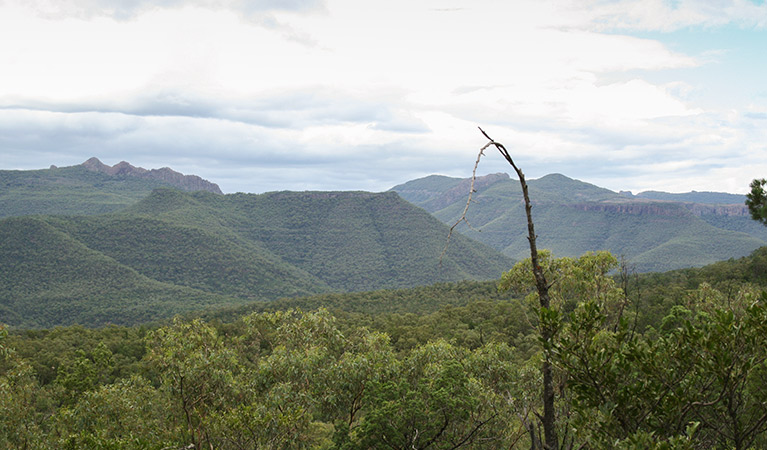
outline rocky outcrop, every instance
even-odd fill
[[[744,217],[749,215],[749,211],[745,205],[719,205],[709,204],[638,200],[636,201],[615,202],[583,203],[566,205],[578,210],[589,211],[611,212],[620,214],[674,216],[692,215],[700,217],[705,215],[728,216]]]
[[[616,202],[584,203],[565,205],[578,210],[585,211],[607,212],[620,214],[635,215],[683,216],[692,214],[691,212],[681,204],[677,203],[649,202],[632,202]]]
[[[750,213],[748,209],[745,205],[718,205],[694,203],[684,203],[685,207],[696,216],[712,215],[725,216],[737,216],[750,217]]]
[[[166,167],[164,168],[148,170],[140,167],[136,167],[125,161],[119,163],[112,166],[104,165],[97,157],[92,157],[80,165],[89,170],[104,173],[113,176],[128,176],[161,181],[170,185],[186,191],[205,191],[222,194],[222,192],[217,184],[205,180],[195,175],[185,175]]]

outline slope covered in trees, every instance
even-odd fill
[[[440,284],[426,288],[358,294],[336,294],[272,303],[268,312],[258,308],[207,316],[207,320],[178,318],[153,327],[58,328],[0,333],[0,446],[11,448],[232,448],[381,449],[385,448],[490,449],[541,448],[537,418],[541,411],[539,362],[546,351],[552,359],[556,381],[557,429],[561,448],[622,449],[668,449],[763,448],[767,443],[766,381],[767,361],[763,340],[767,318],[767,296],[759,293],[764,281],[764,251],[751,256],[697,269],[625,278],[607,276],[617,260],[605,253],[558,259],[545,256],[542,264],[552,282],[552,308],[538,310],[527,260],[505,274],[501,283],[519,296],[498,293],[491,283]],[[557,326],[551,345],[542,349],[536,330],[543,319]],[[648,309],[647,294],[664,291],[680,294],[667,299],[664,309]],[[368,311],[356,302],[371,304],[391,302],[390,308]],[[334,312],[313,308],[322,303],[333,305]],[[313,311],[295,309],[302,304]]]
[[[540,247],[550,249],[558,256],[577,256],[587,251],[608,250],[615,254],[625,256],[640,271],[663,271],[686,267],[698,267],[728,258],[744,256],[767,243],[767,229],[752,221],[743,203],[733,205],[652,200],[641,194],[631,197],[556,174],[528,181]],[[518,183],[503,173],[477,178],[475,186],[474,202],[466,216],[473,229],[461,224],[458,229],[467,236],[485,243],[518,261],[527,255],[526,225],[521,192]],[[392,189],[404,198],[425,209],[447,224],[452,225],[463,213],[471,180],[431,176],[397,186]],[[671,196],[667,198],[720,200],[731,196],[714,196],[710,193],[703,196]]]
[[[42,216],[1,219],[0,263],[3,267],[0,301],[6,323],[16,326],[48,326],[77,323],[92,325],[107,323],[129,324],[166,317],[205,306],[226,305],[327,292],[358,291],[426,285],[442,281],[495,279],[512,261],[487,247],[463,237],[454,239],[440,265],[448,228],[424,211],[409,204],[392,193],[321,192],[218,195],[206,192],[189,193],[161,188],[122,212],[93,216]]]
[[[146,276],[102,253],[92,249],[42,218],[26,217],[0,220],[0,316],[5,324],[28,327],[48,327],[56,325],[79,323],[94,326],[110,323],[121,324],[132,324],[169,316],[184,311],[190,311],[215,305],[235,304],[237,299],[219,294],[159,281]]]

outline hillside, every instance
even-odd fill
[[[72,324],[138,323],[196,309],[328,292],[344,292],[411,287],[449,281],[495,279],[513,263],[510,259],[479,243],[457,235],[440,266],[439,258],[444,246],[448,228],[432,216],[391,193],[375,194],[359,192],[286,192],[222,195],[199,191],[190,193],[160,188],[141,201],[119,212],[95,216],[40,216],[0,219],[0,268],[0,316],[8,325],[30,327]]]
[[[170,316],[180,312],[197,310],[214,305],[233,305],[238,303],[237,299],[217,294],[162,282],[149,278],[103,254],[88,247],[43,219],[26,217],[0,220],[0,322],[10,325],[39,328],[79,323],[95,326],[111,323],[128,325]]]
[[[126,214],[149,215],[154,218],[187,223],[196,226],[225,231],[243,241],[255,243],[281,260],[302,270],[321,280],[333,289],[351,291],[404,287],[454,280],[496,278],[512,262],[483,245],[462,238],[453,242],[441,266],[439,260],[447,234],[447,228],[420,208],[416,208],[393,193],[341,192],[277,192],[262,194],[234,194],[218,196],[202,192],[187,194],[166,190],[158,190],[145,200],[126,210]]]
[[[169,187],[187,191],[203,190],[218,193],[222,193],[217,185],[194,175],[184,175],[167,168],[149,170],[133,166],[125,161],[110,167],[104,164],[96,158],[92,158],[79,165],[59,168],[52,166],[48,169],[32,170],[0,170],[0,218],[7,217],[40,214],[93,215],[119,210],[145,197],[156,188]]]
[[[539,247],[551,249],[557,256],[577,256],[587,251],[608,250],[617,255],[624,255],[640,271],[663,271],[686,267],[698,267],[724,259],[744,256],[767,243],[767,229],[752,221],[744,204],[720,204],[654,200],[642,195],[629,196],[556,174],[528,181]],[[518,181],[505,174],[494,174],[478,178],[475,184],[476,193],[467,218],[474,230],[462,224],[458,229],[465,235],[489,245],[514,259],[521,259],[528,255],[527,230],[522,196]],[[447,224],[454,224],[464,209],[471,180],[436,176],[431,176],[399,185],[391,189],[404,198],[425,209]],[[677,198],[726,199],[738,197],[711,193],[691,193]]]

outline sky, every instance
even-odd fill
[[[94,156],[110,166],[124,160],[146,169],[167,167],[217,183],[225,193],[285,190],[344,190],[385,191],[400,183],[433,174],[469,178],[480,148],[486,143],[477,126],[506,146],[529,180],[555,172],[613,190],[711,191],[746,193],[751,179],[767,177],[767,3],[747,0],[508,0],[0,0],[0,170],[77,165]],[[514,172],[498,153],[486,151],[477,173]]]

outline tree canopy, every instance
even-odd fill
[[[753,219],[760,222],[765,225],[767,225],[767,194],[765,191],[764,187],[767,183],[767,179],[754,179],[750,185],[751,191],[747,195],[746,205],[747,205]]]

